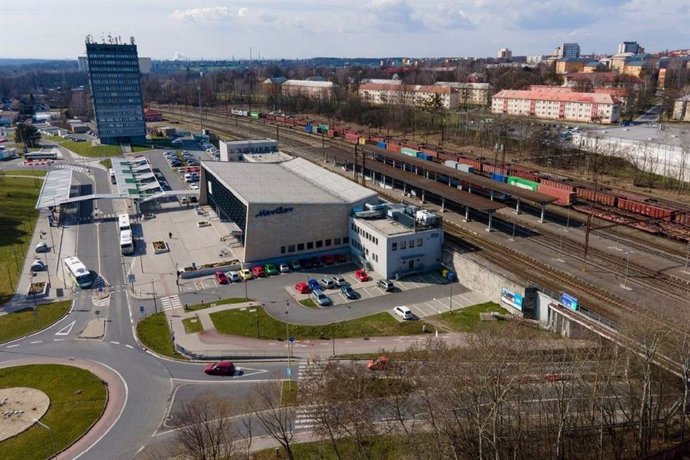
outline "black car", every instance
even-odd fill
[[[302,268],[302,269],[307,270],[313,268],[313,264],[311,260],[312,259],[299,259],[299,263]]]
[[[350,284],[346,283],[340,286],[341,291],[348,299],[353,300],[357,299],[358,295],[356,291],[352,288]]]
[[[313,267],[315,268],[319,268],[323,266],[323,264],[320,258],[315,256],[310,259],[311,262]]]

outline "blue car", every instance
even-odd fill
[[[309,280],[308,278],[308,285],[312,291],[317,290],[321,290],[321,286],[318,280],[310,278]]]

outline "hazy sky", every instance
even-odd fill
[[[181,56],[192,58],[248,58],[251,47],[254,58],[304,58],[318,56],[353,57],[401,56],[495,56],[498,49],[508,47],[516,55],[548,54],[561,42],[579,42],[583,53],[614,53],[622,40],[638,41],[649,52],[667,49],[690,48],[690,0],[348,0],[251,0],[231,1],[209,0],[56,0],[0,0],[0,15],[4,39],[0,57],[31,58],[74,58],[84,54],[84,37],[90,33],[98,41],[109,33],[127,40],[134,35],[141,56],[165,59]]]

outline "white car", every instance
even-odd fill
[[[198,191],[199,189],[199,185],[196,183],[191,183],[189,186],[191,190]]]
[[[405,320],[410,320],[414,318],[414,317],[411,311],[408,307],[404,306],[398,306],[394,307],[393,312],[398,316]]]
[[[281,263],[283,264],[280,264],[280,268],[279,268],[281,273],[289,273],[290,271],[290,269],[289,264],[285,263]]]
[[[36,245],[35,250],[35,252],[38,253],[42,253],[49,252],[49,248],[47,244],[44,242],[40,242]]]
[[[34,272],[44,271],[46,267],[44,263],[41,260],[37,259],[31,264],[30,269],[33,273]]]
[[[238,282],[242,281],[242,279],[237,271],[228,271],[226,274],[230,282]]]

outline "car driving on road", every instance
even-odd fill
[[[235,366],[232,362],[228,361],[219,361],[221,362],[213,363],[209,364],[203,371],[208,375],[230,376],[234,375],[236,370]]]

